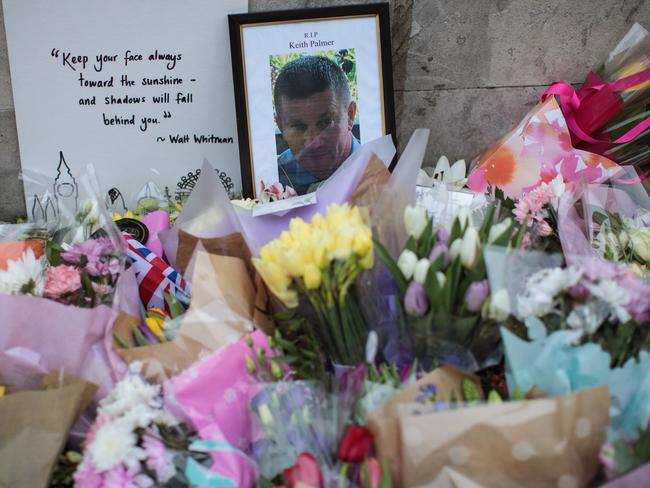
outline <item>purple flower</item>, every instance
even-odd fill
[[[442,244],[447,244],[449,239],[449,233],[447,229],[443,226],[440,226],[437,231],[438,239],[439,243]]]
[[[417,317],[422,316],[428,311],[429,304],[425,289],[422,285],[414,281],[412,281],[407,289],[404,301],[405,308],[407,313]]]
[[[489,287],[488,280],[485,280],[474,282],[469,286],[465,295],[465,302],[469,311],[474,312],[481,310],[483,304],[489,293]]]
[[[630,275],[618,281],[619,285],[626,290],[630,297],[625,307],[635,321],[641,323],[646,322],[650,316],[650,286],[646,282],[635,275]]]
[[[150,434],[145,434],[143,437],[143,447],[145,450],[147,456],[146,465],[148,469],[155,473],[157,482],[166,483],[174,474],[174,465],[170,462],[170,458],[167,454],[165,446],[161,441],[161,440]]]
[[[429,262],[434,263],[438,257],[443,256],[443,260],[442,267],[443,269],[449,264],[450,258],[449,250],[445,243],[438,243],[432,250],[429,257]]]
[[[434,402],[437,392],[437,388],[435,384],[429,383],[419,387],[420,394],[416,397],[415,401],[419,403],[425,403],[428,401]]]
[[[99,238],[97,239],[92,239],[76,244],[70,249],[62,253],[62,258],[69,263],[79,265],[79,267],[85,267],[90,275],[95,276],[116,275],[120,270],[120,261],[116,257],[111,255],[116,249],[110,239],[106,238]]]

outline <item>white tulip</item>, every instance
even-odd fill
[[[408,234],[416,239],[419,239],[427,224],[427,216],[425,208],[418,206],[413,207],[411,206],[406,206],[404,213],[404,224]]]
[[[618,239],[622,247],[624,248],[628,245],[629,241],[629,237],[628,233],[624,230],[622,230],[618,236]]]
[[[492,243],[502,236],[510,227],[512,223],[512,219],[508,218],[498,224],[493,225],[490,229],[488,237],[488,243]]]
[[[509,315],[511,310],[509,294],[505,288],[501,288],[490,295],[487,314],[490,319],[500,322],[506,320]]]
[[[476,262],[479,250],[480,242],[479,232],[473,227],[469,226],[466,230],[462,240],[460,251],[461,262],[465,268],[472,268]]]
[[[460,254],[461,247],[462,243],[462,239],[460,238],[456,238],[451,244],[449,248],[450,256],[452,260],[459,256]]]
[[[458,220],[461,226],[461,228],[465,228],[467,225],[470,218],[470,211],[468,207],[466,206],[460,206],[457,210],[455,215],[455,219],[459,219]]]
[[[440,271],[436,272],[436,277],[440,288],[443,288],[446,282],[446,275]]]
[[[402,273],[407,280],[410,280],[413,275],[418,259],[416,254],[410,250],[406,249],[402,253],[398,259],[397,264]]]
[[[414,270],[413,279],[420,284],[424,285],[430,265],[430,261],[426,258],[422,258],[417,262]]]

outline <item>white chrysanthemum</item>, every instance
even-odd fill
[[[625,306],[629,303],[630,297],[627,291],[612,280],[603,280],[596,284],[589,284],[587,286],[592,295],[608,305],[610,308],[610,313],[613,319],[615,317],[619,322],[624,323],[630,320],[631,317]]]
[[[579,269],[573,267],[563,268],[555,267],[557,268],[547,268],[539,271],[530,276],[527,280],[524,292],[517,297],[518,311],[520,315],[525,317],[530,316],[540,317],[545,315],[550,312],[553,308],[555,297],[560,293],[567,290],[577,284],[581,277],[582,273]]]
[[[9,294],[19,294],[39,296],[42,295],[45,282],[44,271],[44,260],[36,258],[32,249],[28,248],[19,259],[14,261],[8,260],[6,270],[0,270],[0,293]]]
[[[111,393],[104,399],[100,403],[99,412],[113,419],[125,415],[131,410],[140,405],[152,408],[160,409],[162,404],[160,397],[160,386],[147,383],[140,377],[136,375],[129,375],[117,384]]]
[[[88,453],[91,457],[94,464],[99,472],[110,470],[127,459],[140,457],[139,448],[136,447],[137,437],[128,427],[116,422],[104,424],[98,431],[92,443],[88,448]]]
[[[609,310],[607,305],[600,302],[590,302],[586,304],[580,305],[573,309],[567,318],[567,325],[571,328],[579,330],[584,330],[587,334],[592,334],[596,332],[607,318],[609,314]]]

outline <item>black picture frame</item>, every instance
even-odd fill
[[[395,119],[390,21],[388,3],[368,4],[306,9],[298,9],[238,14],[232,14],[228,16],[235,101],[243,196],[247,198],[254,198],[256,194],[254,178],[249,125],[250,121],[249,116],[245,72],[244,46],[242,44],[242,28],[247,27],[275,23],[342,19],[366,16],[377,16],[379,52],[381,67],[381,88],[384,136],[390,134],[395,140]]]

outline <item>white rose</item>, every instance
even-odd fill
[[[397,264],[402,273],[407,280],[410,280],[414,273],[415,269],[418,259],[415,253],[407,249],[402,252],[398,260]]]
[[[407,206],[404,212],[404,224],[408,234],[416,239],[419,239],[427,224],[427,216],[425,208],[417,206],[417,207]]]

